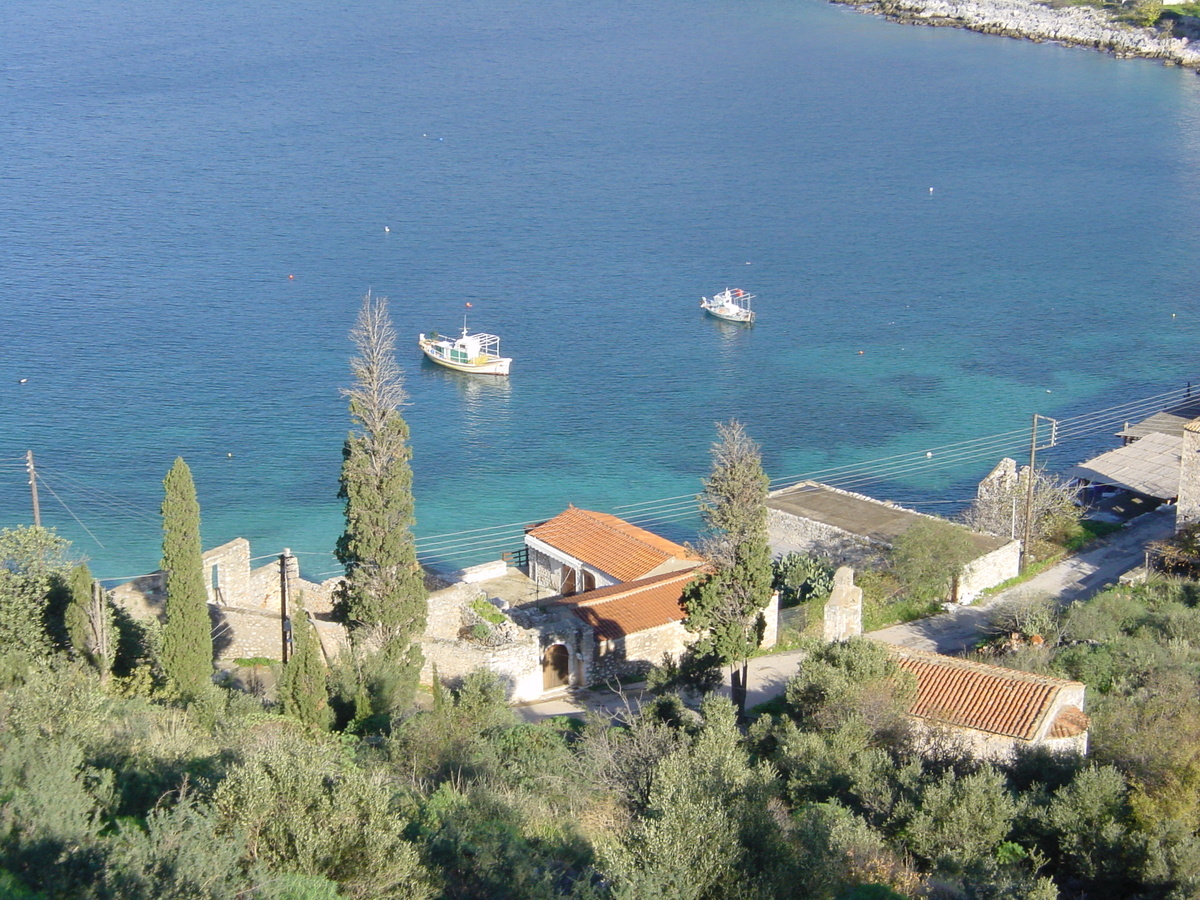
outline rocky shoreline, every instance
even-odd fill
[[[902,23],[957,27],[984,33],[1040,41],[1049,41],[1101,50],[1119,57],[1141,57],[1159,59],[1168,64],[1200,69],[1200,33],[1190,33],[1190,39],[1152,28],[1142,28],[1117,21],[1109,14],[1093,7],[1075,6],[1057,8],[1031,0],[833,0]]]

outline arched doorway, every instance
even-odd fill
[[[568,566],[564,566],[562,571],[560,593],[564,597],[568,597],[576,594],[576,573],[574,569]]]
[[[543,673],[543,690],[551,690],[569,685],[569,655],[567,647],[562,643],[552,645],[545,650],[542,663]]]

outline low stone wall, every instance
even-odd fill
[[[435,663],[441,680],[452,680],[478,670],[486,670],[496,673],[505,684],[511,702],[523,702],[537,699],[542,693],[542,671],[540,647],[537,634],[526,632],[519,641],[498,648],[487,648],[464,641],[451,641],[426,638],[420,647],[426,659],[420,680],[427,685],[432,683]]]
[[[983,591],[1017,576],[1020,572],[1021,543],[1014,540],[966,565],[959,579],[958,590],[958,603],[963,604],[970,604],[981,595]]]
[[[980,32],[1037,41],[1048,41],[1100,50],[1122,57],[1140,57],[1160,59],[1169,64],[1200,68],[1200,41],[1174,36],[1154,29],[1142,28],[1117,21],[1104,11],[1088,6],[1066,6],[1057,8],[1030,0],[833,0],[904,23],[957,27]]]

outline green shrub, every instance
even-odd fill
[[[780,607],[790,607],[811,599],[824,600],[832,592],[834,568],[827,559],[793,552],[773,562],[773,587],[780,592]]]
[[[503,624],[507,620],[504,614],[496,607],[485,598],[476,598],[470,602],[469,608],[487,622],[494,625],[498,625]]]

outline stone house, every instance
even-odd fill
[[[512,568],[504,575],[467,584],[465,580],[430,597],[429,623],[422,645],[428,664],[422,678],[430,679],[436,662],[439,677],[456,677],[480,668],[496,672],[507,682],[512,701],[530,701],[566,689],[601,684],[613,678],[643,675],[667,653],[677,657],[698,637],[684,627],[683,593],[702,568],[703,560],[684,547],[610,515],[572,508],[527,533],[529,577]],[[778,631],[778,597],[765,610],[764,646],[774,646]],[[480,600],[505,614],[505,623],[484,627],[478,616]]]
[[[897,666],[916,677],[916,691],[907,713],[930,741],[943,732],[961,740],[975,756],[999,760],[1011,759],[1020,747],[1038,747],[1082,754],[1087,753],[1089,720],[1084,712],[1085,692],[1084,684],[902,647],[888,647]]]
[[[563,513],[528,530],[524,541],[527,551],[529,577],[541,587],[565,597],[599,588],[661,574],[693,568],[703,560],[684,547],[614,516],[569,506]]]
[[[799,552],[828,557],[837,566],[865,567],[875,564],[892,546],[897,537],[917,522],[935,518],[900,506],[829,486],[809,481],[771,493],[768,498],[768,526],[772,545],[777,553]],[[1016,576],[1020,566],[1020,541],[971,531],[963,527],[978,555],[965,566],[954,586],[952,601],[969,604],[985,590]]]

